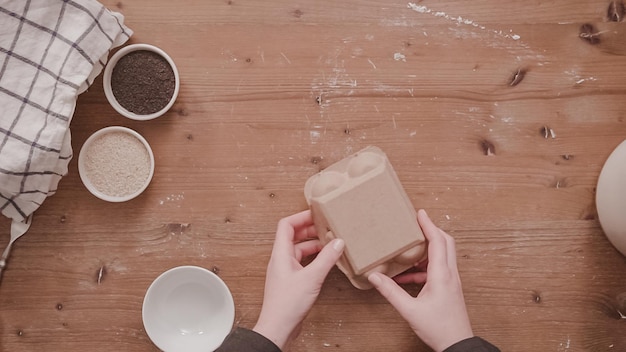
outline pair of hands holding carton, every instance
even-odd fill
[[[434,225],[424,210],[419,210],[417,216],[418,222],[428,242],[428,262],[418,264],[419,272],[402,274],[392,279],[380,273],[369,274],[368,280],[391,304],[409,324],[417,336],[436,351],[441,351],[462,340],[474,337],[466,308],[456,261],[455,241],[452,237]],[[328,273],[342,255],[345,245],[342,239],[335,239],[323,246],[319,240],[312,219],[310,210],[299,213],[279,220],[274,246],[267,271],[263,304],[259,319],[253,330],[271,340],[282,350],[298,335],[300,326],[319,295],[323,283]],[[417,283],[424,285],[417,297],[413,297],[397,284]],[[316,258],[306,266],[301,265],[302,258],[317,254]]]

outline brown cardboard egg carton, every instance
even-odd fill
[[[321,242],[325,244],[338,237],[345,241],[345,250],[337,265],[356,288],[363,289],[373,288],[366,278],[373,272],[380,272],[392,277],[410,268],[426,258],[425,238],[416,220],[416,213],[385,153],[377,147],[368,147],[339,161],[309,178],[305,184],[304,193],[311,210],[316,229]]]

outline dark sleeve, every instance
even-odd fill
[[[444,350],[443,352],[500,352],[500,350],[495,346],[486,341],[479,337],[472,337],[458,342]]]
[[[237,327],[227,336],[222,344],[215,352],[282,352],[273,342],[256,332],[243,328]]]

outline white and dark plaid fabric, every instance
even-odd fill
[[[72,154],[69,127],[79,93],[84,92],[102,70],[111,49],[126,42],[133,33],[123,23],[123,16],[108,10],[96,0],[0,0],[0,209],[3,214],[17,221],[22,221],[37,209],[47,197],[53,195],[62,176],[66,175]]]

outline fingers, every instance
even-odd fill
[[[415,265],[415,268],[419,270],[426,271],[426,270],[428,266],[428,258],[420,262]]]
[[[443,234],[446,241],[447,255],[448,264],[449,268],[455,271],[455,272],[458,271],[457,264],[456,251],[456,247],[454,238],[446,233],[442,231],[441,231]]]
[[[310,210],[307,210],[281,219],[278,224],[276,236],[281,238],[280,239],[292,242],[298,242],[309,239],[317,238],[317,233],[312,218]]]
[[[368,276],[368,281],[378,290],[381,295],[389,301],[391,305],[395,307],[398,311],[402,310],[399,308],[409,305],[412,298],[409,294],[390,278],[383,274],[376,272]]]
[[[281,233],[291,234],[292,237],[288,237],[288,239],[293,242],[295,239],[294,237],[297,231],[303,229],[308,229],[313,223],[311,212],[310,210],[306,210],[289,216],[281,219],[278,224],[277,233],[277,238],[280,232]]]
[[[295,243],[308,238],[316,238],[316,233],[314,228],[310,209],[302,212],[283,218],[278,222],[273,252],[283,255],[293,255]]]
[[[428,241],[428,250],[429,270],[436,272],[440,270],[445,269],[448,265],[448,252],[446,239],[443,233],[430,219],[424,210],[420,209],[418,212],[417,216],[419,224],[424,234]]]
[[[294,242],[306,241],[307,240],[314,239],[318,239],[317,232],[315,227],[312,223],[311,225],[300,227],[302,228],[297,228],[295,229]]]
[[[425,272],[414,272],[410,273],[406,273],[398,275],[399,276],[394,277],[394,281],[400,284],[413,284],[411,283],[421,284],[425,283],[427,279],[427,273]]]
[[[341,239],[334,239],[322,248],[317,257],[304,269],[308,271],[312,271],[317,278],[323,280],[334,265],[335,265],[342,254],[345,246],[345,242]]]
[[[448,275],[452,274],[458,277],[458,271],[456,253],[456,247],[454,238],[434,225],[424,210],[418,211],[418,221],[429,243],[428,246],[429,263],[428,267],[429,277],[432,279],[444,278]]]
[[[435,225],[427,214],[425,210],[419,209],[417,215],[417,219],[420,226],[426,237],[429,241],[435,239],[441,235],[440,229]]]
[[[322,248],[322,243],[318,240],[311,240],[307,241],[301,242],[295,245],[295,258],[299,263],[302,259],[314,254],[319,253]]]

